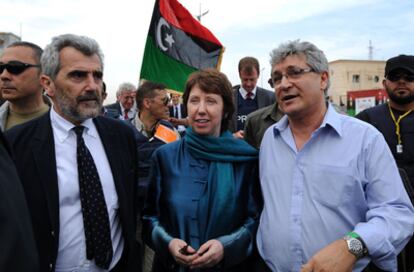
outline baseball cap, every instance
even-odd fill
[[[394,57],[387,60],[385,68],[385,76],[386,76],[391,72],[394,70],[399,69],[403,69],[408,71],[409,72],[414,74],[414,56],[410,55],[400,55],[395,57]]]

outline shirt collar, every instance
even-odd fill
[[[239,91],[243,98],[244,99],[246,99],[247,91],[241,86],[240,85]],[[256,85],[252,91],[252,95],[253,94],[251,97],[251,99],[254,99],[256,95],[257,90],[257,86]]]
[[[134,126],[135,126],[137,130],[145,136],[148,137],[148,136],[145,130],[145,127],[142,121],[140,120],[139,115],[140,114],[136,114],[134,119],[131,121]]]
[[[70,131],[74,128],[76,126],[61,116],[54,110],[54,105],[50,111],[50,116],[53,129],[57,137],[57,138],[60,142],[64,142],[71,134],[69,133],[75,133]],[[85,127],[85,133],[90,136],[96,138],[98,137],[98,133],[94,124],[91,118],[86,119],[81,125]]]
[[[343,133],[341,123],[341,114],[337,113],[331,104],[328,104],[328,108],[326,113],[325,114],[323,121],[319,128],[316,130],[318,130],[325,127],[333,129],[340,137],[344,134]],[[285,115],[275,124],[274,129],[274,136],[278,135],[279,134],[287,128],[289,124],[287,115]]]

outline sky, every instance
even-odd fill
[[[326,0],[188,0],[179,0],[195,17],[201,11],[209,11],[202,19],[202,23],[221,41],[225,48],[221,69],[229,78],[233,85],[239,84],[237,67],[239,59],[245,56],[253,56],[259,59],[261,66],[261,76],[258,81],[258,85],[268,88],[267,81],[270,73],[269,52],[285,41],[298,39],[311,42],[324,51],[329,61],[341,59],[369,59],[369,41],[373,44],[373,60],[385,60],[399,54],[414,54],[414,0],[348,0],[344,1]],[[23,40],[33,42],[44,48],[50,42],[52,37],[62,34],[69,33],[88,36],[95,39],[100,45],[105,56],[105,64],[104,79],[108,87],[109,96],[106,103],[114,101],[117,87],[123,82],[131,82],[137,86],[145,42],[155,0],[118,0],[114,1],[98,0],[0,0],[0,32],[11,32],[22,37]]]

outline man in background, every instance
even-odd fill
[[[177,129],[180,134],[184,133],[188,124],[187,119],[187,114],[185,106],[181,103],[180,102],[180,95],[176,93],[172,93],[171,96],[172,104],[169,108],[169,116],[170,116],[169,120]]]
[[[389,97],[389,102],[372,108],[367,109],[357,115],[356,117],[369,123],[376,127],[384,136],[402,174],[406,189],[413,203],[414,203],[414,103],[414,56],[410,55],[400,55],[387,60],[385,68],[385,78],[383,81],[383,86]],[[414,269],[414,241],[412,238],[399,256],[399,262],[398,271],[413,271]]]
[[[47,112],[50,104],[47,98],[42,95],[43,89],[40,83],[40,72],[41,74],[40,60],[43,50],[35,44],[28,42],[15,42],[6,48],[0,58],[0,90],[2,97],[6,101],[0,108],[0,129],[4,131],[16,125],[23,123],[40,116]]]
[[[105,106],[106,109],[111,110],[115,110],[118,114],[118,118],[122,120],[131,120],[136,115],[136,110],[134,105],[134,101],[136,92],[136,86],[131,83],[125,82],[119,85],[116,95],[117,102]]]
[[[257,81],[260,75],[260,68],[258,60],[253,57],[244,57],[239,62],[238,68],[241,85],[238,85],[233,88],[234,93],[235,111],[232,121],[229,127],[230,130],[236,138],[242,139],[244,137],[243,133],[247,116],[250,113],[267,106],[272,105],[275,101],[275,97],[273,92],[259,87],[257,85]]]

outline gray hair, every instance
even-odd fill
[[[271,51],[270,56],[270,64],[272,68],[277,64],[283,62],[286,57],[293,55],[305,55],[308,66],[311,68],[317,73],[327,72],[329,75],[329,68],[328,61],[325,55],[322,50],[321,50],[313,44],[309,42],[305,41],[301,42],[298,38],[297,40],[289,41],[280,45],[276,48]],[[324,91],[326,95],[330,85],[330,80],[328,76],[328,81],[326,89]]]
[[[120,84],[116,93],[116,95],[117,97],[127,91],[136,91],[136,86],[134,84],[127,82],[123,82],[125,83]]]
[[[60,61],[59,54],[62,49],[66,47],[72,47],[79,51],[83,54],[87,56],[91,56],[96,54],[99,58],[103,70],[103,61],[104,57],[98,43],[94,39],[84,36],[80,36],[72,34],[64,34],[52,38],[52,42],[46,46],[41,58],[41,64],[43,73],[50,77],[54,80],[60,69]]]

